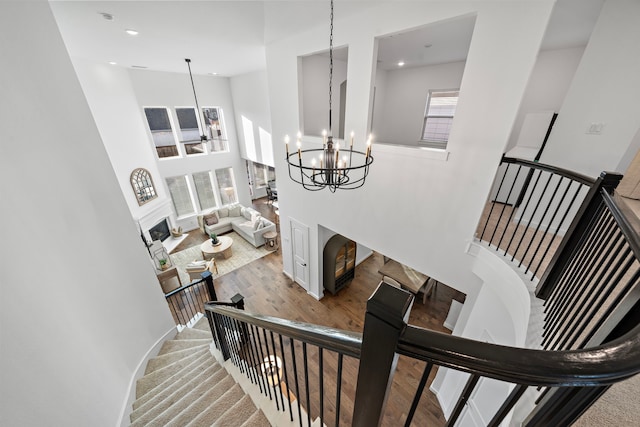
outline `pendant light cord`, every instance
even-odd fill
[[[330,65],[329,68],[329,136],[332,137],[332,88],[333,66],[333,30],[334,8],[334,4],[333,0],[331,0],[330,17],[330,29],[329,52]]]
[[[196,109],[196,116],[200,125],[202,131],[201,140],[206,140],[206,137],[204,133],[204,126],[202,122],[202,118],[200,116],[200,108],[198,102],[194,83],[191,70],[190,65],[191,60],[189,58],[185,58],[185,62],[187,63],[193,92],[195,101]]]

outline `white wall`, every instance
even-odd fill
[[[0,56],[12,59],[0,68],[3,101],[0,105],[0,171],[1,223],[5,225],[0,253],[4,265],[0,301],[1,380],[0,385],[2,412],[0,424],[10,426],[63,425],[68,426],[113,426],[119,423],[120,415],[132,376],[148,349],[174,325],[123,196],[47,1],[0,2]]]
[[[441,89],[458,89],[461,83],[465,65],[464,61],[420,67],[391,70],[386,72],[383,102],[377,99],[374,109],[377,121],[374,121],[372,131],[375,136],[375,141],[387,144],[417,145],[422,135],[424,116],[429,91]]]
[[[300,77],[302,83],[302,110],[303,122],[300,128],[304,135],[313,136],[321,136],[324,129],[328,131],[329,109],[329,98],[328,94],[329,82],[329,61],[328,54],[316,54],[301,58]],[[339,112],[341,104],[340,93],[340,86],[347,78],[347,62],[339,60],[334,56],[332,88],[332,132],[334,137],[338,138],[341,125]],[[345,128],[345,135],[349,135],[350,130]],[[347,83],[347,93],[349,90],[349,83]],[[292,136],[296,134],[297,130],[292,132]]]
[[[602,170],[615,170],[625,155],[632,159],[634,154],[627,150],[640,126],[640,56],[637,51],[640,40],[640,2],[633,0],[606,0],[565,99],[543,155],[541,161],[596,177]],[[586,133],[592,123],[603,123],[604,127],[600,136]]]
[[[230,87],[235,113],[235,119],[237,126],[237,134],[242,158],[274,167],[273,150],[271,136],[271,119],[267,86],[267,79],[266,70],[230,77]]]
[[[559,112],[581,58],[584,51],[584,46],[571,48],[540,51],[525,92],[511,133],[506,151],[516,145],[525,117],[529,113],[536,113],[546,111]]]
[[[370,7],[352,18],[336,16],[336,45],[349,45],[349,59],[346,128],[355,130],[358,149],[363,149],[373,84],[376,37],[469,13],[478,13],[461,87],[462,93],[457,112],[458,125],[454,127],[448,146],[449,156],[435,156],[431,151],[405,147],[373,146],[374,161],[367,183],[360,190],[345,192],[307,192],[288,179],[278,181],[284,270],[290,275],[292,270],[289,217],[295,218],[311,228],[310,290],[319,295],[319,224],[383,253],[458,289],[469,292],[479,282],[470,272],[470,261],[464,252],[467,244],[472,238],[535,60],[553,2],[437,2],[397,2]],[[321,50],[326,44],[326,29],[319,27],[267,45],[266,54],[274,140],[281,141],[285,134],[292,134],[299,128],[298,113],[297,56]],[[284,144],[275,142],[276,171],[281,175],[286,169],[284,162]],[[491,116],[486,114],[486,99],[495,101]],[[265,7],[282,7],[276,3]]]
[[[229,78],[194,75],[193,77],[200,108],[207,107],[221,107],[229,146],[229,152],[217,152],[206,155],[193,155],[180,158],[165,158],[158,160],[158,168],[162,177],[188,175],[192,173],[232,167],[234,174],[239,201],[245,205],[250,205],[251,201],[245,161],[241,158],[237,135]],[[134,91],[142,114],[144,107],[169,107],[174,128],[178,125],[175,115],[175,107],[194,107],[193,92],[188,74],[162,72],[143,70],[129,70]],[[176,223],[186,230],[197,228],[195,215],[180,219]],[[152,147],[151,136],[146,142]],[[164,178],[160,184],[166,186]]]
[[[149,214],[160,205],[170,200],[158,168],[154,149],[149,143],[149,132],[146,127],[144,115],[135,96],[129,73],[126,68],[93,62],[80,58],[72,58],[77,75],[106,149],[123,194],[133,218],[140,218]],[[138,168],[145,168],[150,172],[158,195],[156,199],[139,206],[130,183],[131,172]]]

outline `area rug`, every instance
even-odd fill
[[[226,274],[270,253],[264,246],[256,248],[234,232],[223,234],[233,239],[232,252],[232,256],[227,259],[216,259],[218,271],[218,276]],[[180,279],[183,285],[191,282],[188,274],[186,273],[185,266],[194,261],[203,259],[200,249],[200,244],[170,255],[171,262],[177,267]]]

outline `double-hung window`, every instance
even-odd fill
[[[445,148],[448,140],[456,109],[459,94],[459,90],[431,90],[429,94],[426,107],[421,141],[427,145],[437,148]]]

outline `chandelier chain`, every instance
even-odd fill
[[[334,5],[333,0],[331,0],[330,17],[330,28],[329,51],[329,57],[330,61],[329,68],[329,136],[332,136],[332,88],[333,66],[333,31],[334,9]]]

